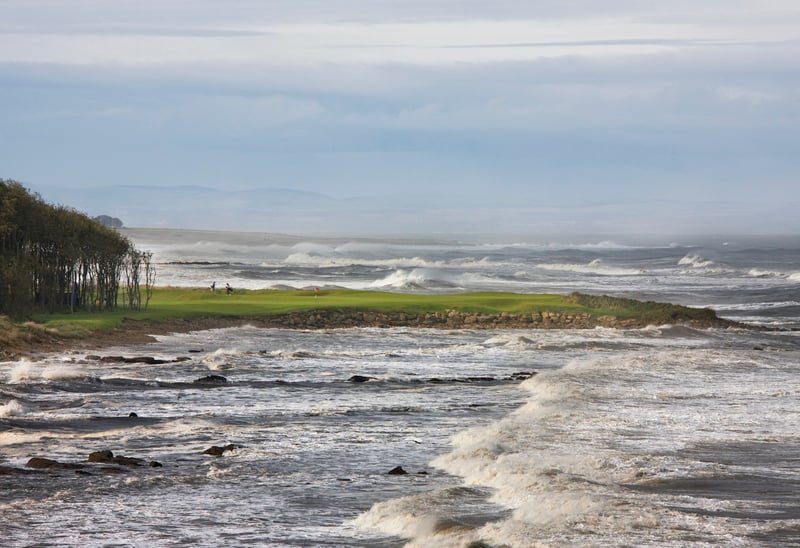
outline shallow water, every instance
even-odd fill
[[[109,363],[79,352],[51,355],[37,361],[0,363],[0,466],[22,467],[34,455],[88,466],[82,470],[55,470],[26,475],[0,475],[0,509],[3,546],[57,545],[464,546],[480,541],[489,546],[776,546],[800,544],[799,434],[800,348],[797,331],[698,330],[677,326],[655,326],[638,330],[535,331],[445,331],[401,328],[295,331],[247,327],[162,336],[154,344],[104,349],[101,355],[149,355],[171,361],[163,364]],[[690,248],[631,246],[607,243],[593,246],[438,244],[337,244],[333,251],[342,273],[338,278],[324,265],[302,267],[320,276],[304,278],[294,263],[273,259],[281,277],[300,287],[329,275],[333,286],[353,283],[352,271],[369,271],[359,283],[370,286],[406,268],[404,256],[437,263],[435,279],[479,280],[463,289],[571,287],[716,306],[721,314],[785,328],[798,325],[797,303],[797,252],[785,245],[696,247]],[[90,452],[104,449],[162,464],[162,468],[134,467],[115,474],[85,462]],[[162,274],[203,286],[210,272],[233,274],[241,266],[184,266],[161,260]],[[264,259],[251,246],[227,256],[257,265]],[[225,256],[218,243],[198,245],[211,257]],[[237,445],[219,457],[203,454],[210,446]],[[225,376],[225,384],[196,383],[208,375]],[[180,256],[167,240],[159,252]],[[597,258],[613,272],[597,273]],[[398,465],[410,474],[388,475]],[[532,264],[561,265],[556,272]]]

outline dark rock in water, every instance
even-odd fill
[[[388,472],[389,475],[407,475],[408,473],[401,467],[403,466],[397,466]]]
[[[159,359],[155,358],[151,356],[140,356],[136,357],[126,358],[124,360],[125,363],[140,363],[152,365],[163,364],[168,363],[167,360]]]
[[[80,464],[68,463],[62,463],[51,459],[36,457],[29,459],[25,467],[37,469],[48,469],[75,470],[83,468],[84,466]]]
[[[349,382],[360,383],[366,382],[373,378],[371,377],[359,375],[352,375],[348,380]]]
[[[513,380],[526,380],[536,375],[538,373],[534,372],[515,372],[509,377]]]
[[[110,463],[114,457],[113,451],[109,450],[104,450],[91,453],[88,458],[88,462],[105,463]]]
[[[159,468],[164,466],[160,463],[161,462],[156,461],[151,461],[148,465],[149,467],[154,468]]]
[[[765,349],[765,347],[760,345],[757,345],[753,347],[753,350],[760,351],[764,351]]]
[[[117,356],[93,356],[87,356],[87,359],[93,359],[105,363],[140,363],[154,365],[169,363],[169,360],[159,359],[152,356],[137,356],[133,357]]]
[[[134,412],[130,412],[128,416],[130,418],[138,418],[138,414]]]
[[[88,458],[88,462],[98,463],[124,465],[122,466],[142,466],[145,462],[143,459],[123,456],[115,456],[111,450],[104,450],[91,453]]]
[[[32,474],[36,473],[35,471],[12,467],[6,466],[0,466],[0,476],[9,475],[15,475]]]
[[[211,374],[200,378],[193,381],[193,383],[198,384],[210,384],[217,385],[224,384],[228,382],[227,378],[223,376],[214,374]]]
[[[200,353],[204,352],[204,349],[189,349],[188,352],[191,353]]]
[[[238,448],[239,446],[233,444],[229,444],[224,446],[213,446],[203,451],[203,454],[208,454],[214,456],[221,456],[227,451],[232,451]]]
[[[116,456],[112,459],[112,463],[125,466],[141,466],[145,464],[144,460],[139,458],[120,456]]]

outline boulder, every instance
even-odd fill
[[[203,451],[203,454],[208,454],[214,456],[222,456],[226,452],[236,450],[239,446],[233,444],[229,444],[224,446],[213,446]]]
[[[35,474],[34,470],[25,470],[25,469],[6,466],[0,465],[0,476],[9,475],[16,475]]]
[[[388,475],[407,475],[408,473],[401,467],[403,466],[397,466],[390,471],[389,470]]]
[[[197,379],[192,382],[195,384],[219,385],[228,383],[227,378],[223,376],[214,374],[211,374]]]
[[[111,450],[103,450],[91,453],[88,458],[88,462],[120,465],[125,466],[142,466],[145,462],[143,459],[123,456],[115,456]]]
[[[64,470],[75,470],[83,468],[84,466],[80,464],[70,463],[63,463],[50,459],[37,457],[33,457],[26,463],[26,467],[35,469]]]
[[[360,383],[366,382],[372,379],[372,377],[365,376],[361,375],[352,375],[348,380],[349,382]]]

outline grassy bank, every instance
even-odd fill
[[[344,290],[305,291],[299,290],[277,291],[273,290],[239,291],[227,296],[223,291],[212,292],[206,289],[178,288],[156,288],[147,310],[136,312],[121,310],[113,312],[41,315],[34,318],[37,322],[66,336],[81,336],[88,332],[119,327],[126,321],[155,322],[178,319],[189,320],[200,317],[239,317],[256,318],[318,310],[361,311],[416,314],[457,312],[466,314],[499,315],[535,314],[544,312],[588,315],[592,317],[612,316],[620,320],[633,319],[649,322],[666,323],[677,320],[711,320],[717,318],[712,311],[688,308],[671,304],[644,302],[627,299],[589,296],[575,293],[571,295],[495,293],[415,294]]]
[[[202,317],[257,317],[304,312],[314,310],[341,310],[420,313],[456,310],[463,312],[493,314],[529,312],[546,310],[551,311],[580,310],[584,307],[560,295],[528,295],[508,293],[476,293],[424,295],[366,291],[340,290],[307,291],[303,290],[239,290],[228,296],[224,290],[213,293],[207,289],[193,288],[156,288],[147,310],[136,312],[126,310],[98,313],[81,312],[70,314],[42,314],[35,317],[35,321],[66,335],[73,334],[79,336],[85,332],[120,327],[125,320],[154,322]]]
[[[731,323],[717,318],[713,311],[667,304],[574,293],[570,295],[496,293],[412,294],[366,291],[342,290],[307,291],[303,290],[239,290],[230,295],[199,288],[156,288],[147,310],[135,312],[127,310],[99,313],[41,314],[24,324],[0,321],[0,348],[6,355],[48,349],[77,341],[89,344],[121,344],[143,334],[198,329],[221,326],[247,320],[264,326],[302,328],[405,325],[422,327],[461,328],[590,328],[599,325],[611,327],[637,327],[649,324],[686,323],[702,327],[721,326]]]

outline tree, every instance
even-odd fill
[[[124,294],[123,303],[127,308],[137,310],[142,307],[141,280],[144,275],[146,297],[144,307],[149,301],[155,279],[155,271],[151,262],[151,254],[138,251],[124,236],[81,213],[69,208],[48,205],[36,194],[32,194],[18,182],[0,179],[0,312],[21,318],[36,311],[87,310],[112,310],[118,307],[120,295]]]

